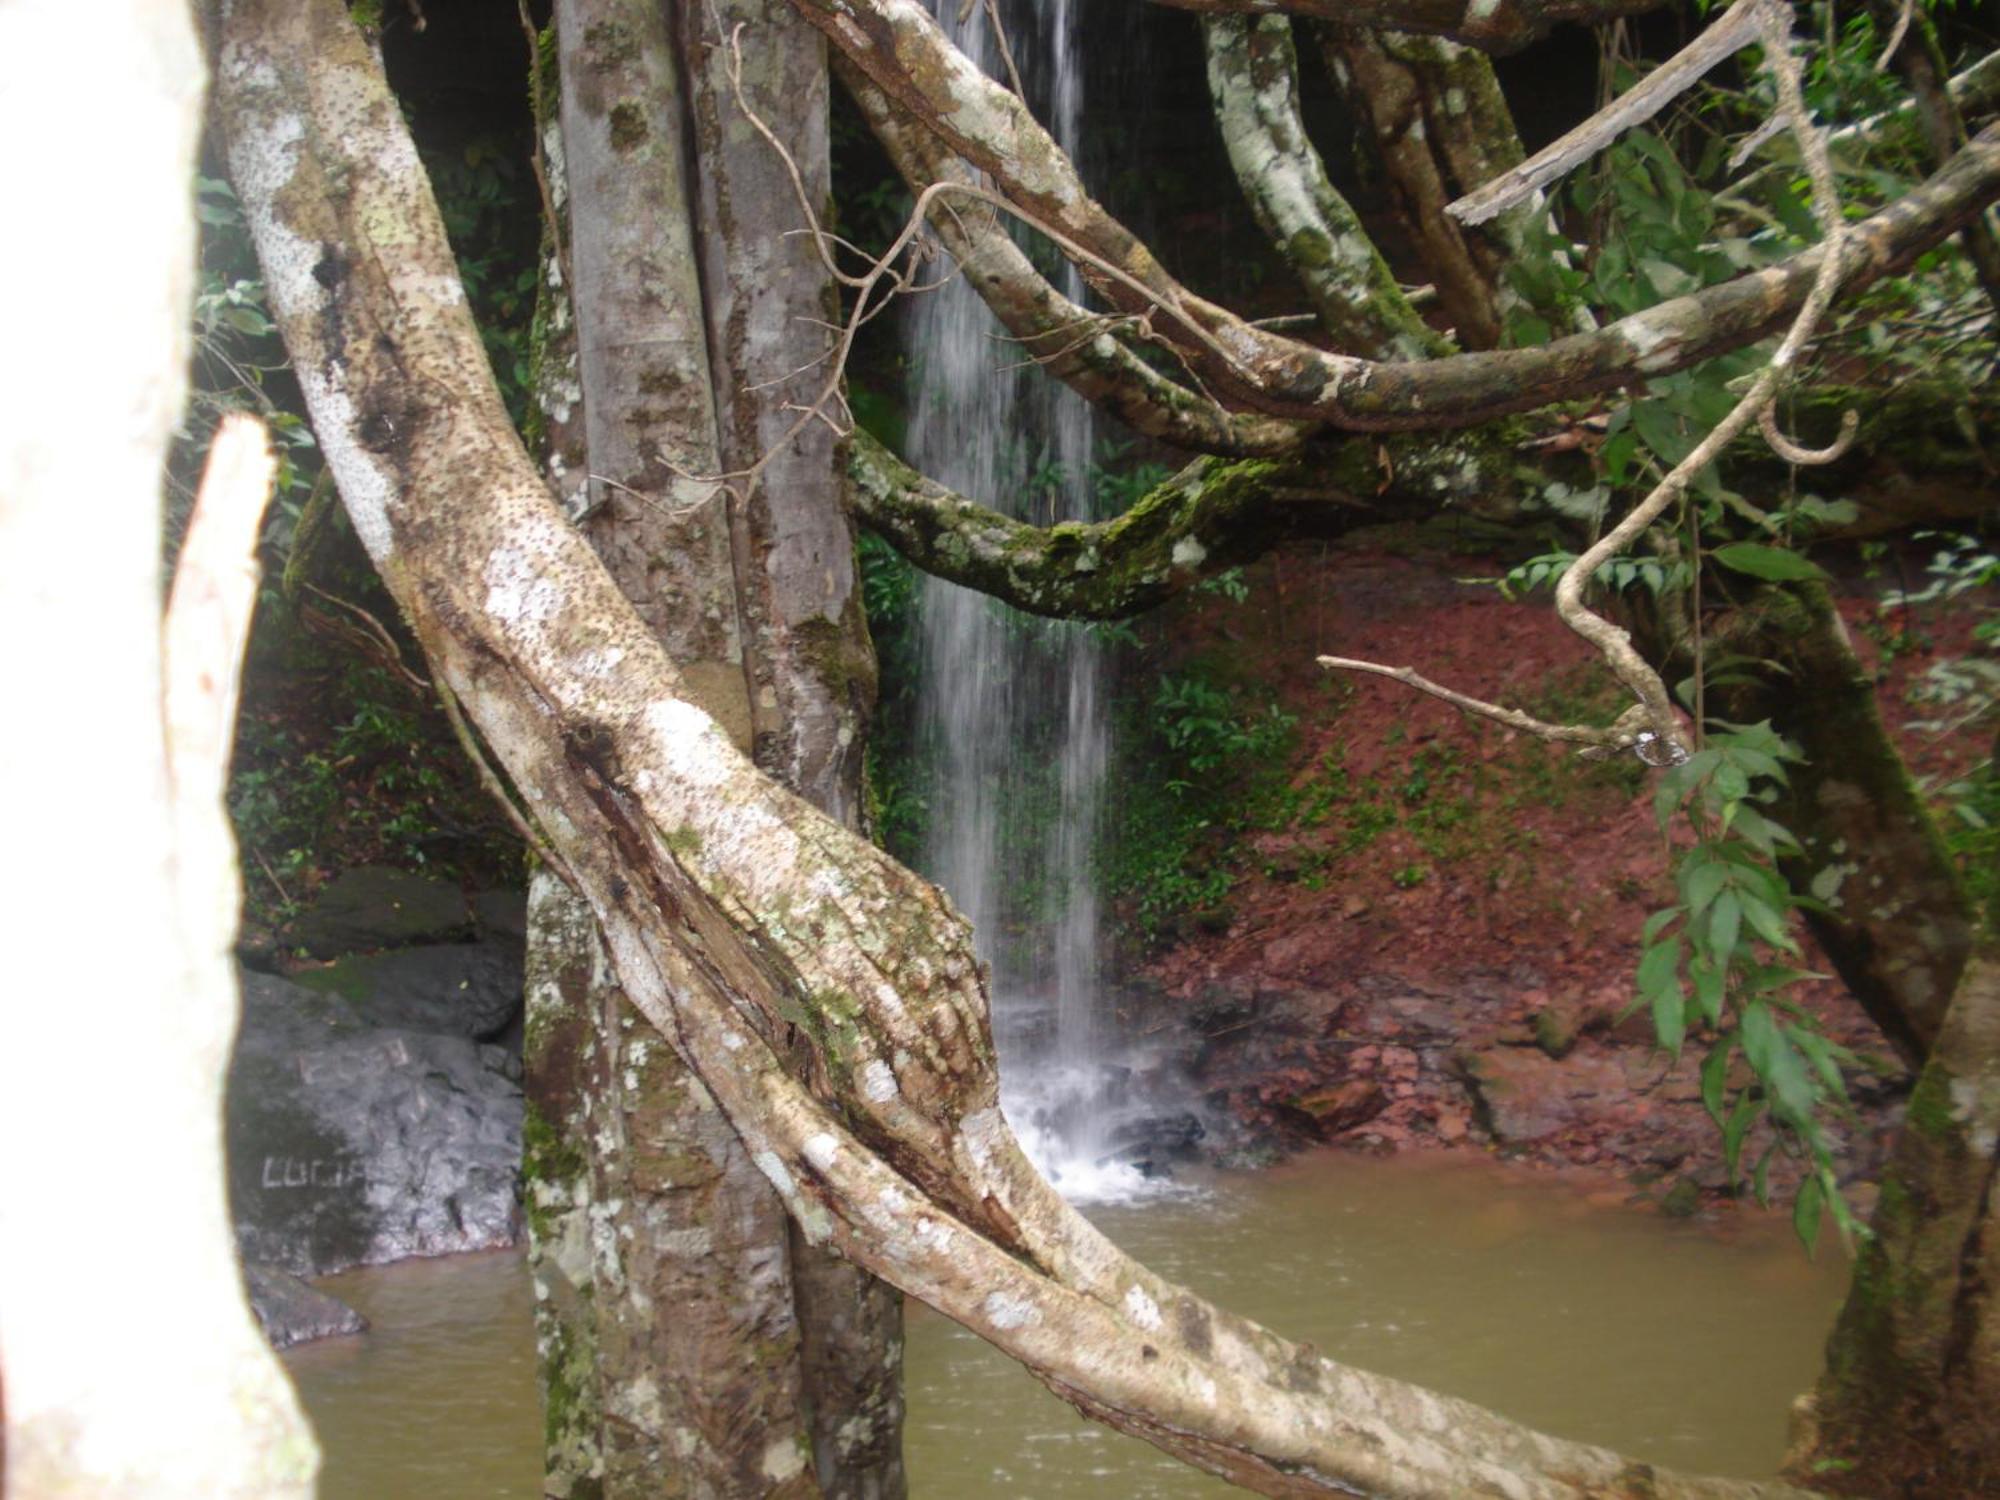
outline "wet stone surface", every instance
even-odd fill
[[[349,1001],[265,975],[243,975],[243,1021],[230,1073],[226,1124],[232,1205],[244,1258],[310,1276],[358,1264],[510,1245],[518,1234],[517,1179],[522,1111],[518,1057],[500,1045],[402,1027],[373,1025]]]

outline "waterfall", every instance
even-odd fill
[[[1105,948],[1095,861],[1110,748],[1104,651],[1088,629],[1024,617],[973,591],[929,577],[923,585],[918,737],[930,814],[922,863],[974,924],[982,957],[990,966],[1007,1114],[1038,1164],[1072,1197],[1124,1196],[1144,1181],[1132,1166],[1106,1161],[1119,1120],[1110,1030],[1102,1014]],[[1091,516],[1095,414],[1086,402],[1033,367],[962,278],[913,299],[906,323],[911,356],[910,457],[919,468],[962,493],[1040,525]],[[1001,9],[1013,57],[1038,118],[1074,155],[1082,104],[1082,62],[1072,0],[1004,0]],[[958,0],[942,0],[939,19],[960,47],[996,77],[1006,74],[991,27],[976,6],[961,23]],[[1080,304],[1086,297],[1073,269],[1064,270],[1065,292]]]

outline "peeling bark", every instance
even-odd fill
[[[375,64],[335,0],[241,0],[224,27],[218,90],[232,169],[256,238],[275,312],[346,506],[439,673],[449,682],[588,898],[628,997],[692,1064],[808,1237],[826,1241],[994,1341],[1083,1408],[1212,1471],[1270,1495],[1779,1495],[1784,1487],[1682,1477],[1525,1429],[1469,1404],[1345,1367],[1204,1303],[1125,1258],[1034,1174],[999,1114],[983,984],[965,926],[934,889],[761,775],[694,704],[668,656],[561,514],[507,424],[417,159]]]
[[[1216,117],[1235,173],[1257,221],[1281,259],[1293,271],[1336,349],[1372,358],[1412,360],[1451,352],[1452,344],[1423,325],[1355,213],[1328,180],[1322,160],[1306,134],[1299,108],[1296,56],[1290,19],[1280,16],[1249,21],[1231,16],[1204,21],[1209,88]]]
[[[1252,325],[1181,288],[1134,235],[1088,196],[1062,150],[1010,91],[990,79],[956,49],[917,0],[792,0],[864,74],[924,121],[969,162],[990,174],[1006,196],[1091,255],[1083,273],[1114,306],[1149,323],[1211,392],[1251,409],[1351,430],[1402,430],[1463,426],[1676,371],[1776,331],[1803,305],[1821,258],[1816,247],[1773,267],[1667,301],[1596,330],[1530,349],[1472,353],[1412,363],[1381,363],[1321,350]],[[1840,285],[1851,292],[1890,272],[1960,227],[2000,194],[2000,125],[1987,129],[1932,178],[1870,218],[1849,226]]]
[[[1989,942],[1965,967],[1909,1106],[1908,1118],[1884,1177],[1871,1240],[1861,1248],[1849,1296],[1829,1343],[1826,1370],[1814,1395],[1803,1403],[1789,1471],[1839,1494],[1969,1496],[2000,1492],[2000,1258],[2000,957]]]

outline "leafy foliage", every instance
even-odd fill
[[[1753,1126],[1766,1121],[1770,1138],[1749,1172],[1758,1201],[1770,1202],[1769,1167],[1780,1151],[1800,1159],[1804,1173],[1794,1205],[1794,1224],[1809,1249],[1815,1243],[1823,1211],[1831,1211],[1844,1238],[1858,1227],[1838,1188],[1823,1115],[1847,1108],[1842,1071],[1858,1059],[1825,1035],[1814,1017],[1786,994],[1791,985],[1812,975],[1796,966],[1801,951],[1791,929],[1795,915],[1818,900],[1793,894],[1775,862],[1799,847],[1793,835],[1761,810],[1780,793],[1796,752],[1765,723],[1718,732],[1686,762],[1661,776],[1653,807],[1663,835],[1682,819],[1694,838],[1674,861],[1678,900],[1648,920],[1636,978],[1640,1004],[1649,1008],[1660,1045],[1677,1057],[1691,1034],[1710,1038],[1700,1077],[1703,1102],[1721,1130],[1731,1181],[1741,1181],[1743,1153]],[[1731,1064],[1739,1056],[1748,1067],[1748,1082],[1734,1083]]]

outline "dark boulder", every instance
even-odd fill
[[[253,1263],[244,1264],[244,1279],[250,1305],[270,1346],[278,1351],[313,1340],[363,1332],[369,1327],[362,1315],[340,1300],[275,1267]]]
[[[1172,1164],[1190,1162],[1201,1156],[1202,1144],[1208,1133],[1203,1121],[1190,1110],[1139,1117],[1122,1123],[1110,1131],[1109,1142],[1112,1148],[1105,1159],[1126,1162],[1148,1177],[1169,1175]]]
[[[355,1019],[369,1025],[489,1041],[499,1039],[521,1008],[523,991],[522,959],[519,945],[478,943],[427,946],[339,958],[325,967],[302,970],[291,976],[295,985],[343,997]]]
[[[322,888],[310,907],[290,924],[282,938],[288,946],[322,959],[344,953],[410,946],[453,939],[469,933],[472,923],[464,896],[457,887],[410,872],[382,866],[360,866],[343,871]]]
[[[306,1275],[409,1257],[507,1246],[516,1240],[519,1214],[516,1191],[522,1116],[517,1060],[503,1048],[462,1037],[369,1025],[342,996],[316,993],[270,976],[245,973],[243,1021],[230,1071],[227,1125],[232,1204],[244,1258]]]

